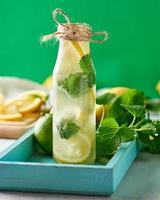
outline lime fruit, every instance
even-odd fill
[[[51,113],[47,113],[47,114],[38,119],[38,120],[35,125],[34,130],[34,135],[36,139],[37,142],[41,148],[42,149],[46,152],[50,154],[52,154],[52,142],[53,144],[52,139],[52,115]]]

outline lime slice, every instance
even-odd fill
[[[91,149],[91,145],[89,140],[86,135],[80,134],[78,135],[76,135],[68,139],[62,139],[58,137],[60,136],[55,136],[54,141],[56,140],[56,141],[53,146],[54,150],[53,149],[55,159],[60,162],[65,163],[83,163],[86,161],[90,154]]]

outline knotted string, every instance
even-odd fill
[[[83,41],[97,43],[102,43],[106,40],[108,39],[108,35],[105,31],[101,32],[92,32],[92,31],[89,25],[80,23],[71,23],[69,16],[62,10],[60,9],[55,9],[55,10],[53,13],[53,18],[56,23],[57,23],[58,27],[58,31],[47,35],[42,36],[41,41],[41,42],[45,42],[54,38],[64,39],[68,40]],[[57,18],[57,16],[58,14],[63,16],[66,19],[67,23],[60,23],[60,22]],[[101,39],[92,39],[93,36],[97,36],[97,35],[101,35],[104,37]]]

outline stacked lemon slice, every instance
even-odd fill
[[[11,126],[9,125],[18,126],[25,126],[34,123],[40,115],[41,109],[43,105],[44,105],[47,98],[47,93],[43,91],[39,90],[32,90],[24,92],[17,96],[8,100],[5,100],[5,98],[2,93],[1,95],[0,93],[0,125],[6,125]]]

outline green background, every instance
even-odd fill
[[[136,87],[145,91],[147,95],[156,96],[155,86],[160,78],[160,28],[159,24],[160,16],[160,0],[151,1],[143,0],[70,0],[15,0],[0,0],[0,76],[15,76],[24,77],[41,82],[52,72],[56,59],[58,47],[58,43],[53,42],[41,45],[39,39],[41,35],[56,31],[56,26],[52,18],[52,12],[55,8],[59,7],[65,10],[70,16],[73,22],[85,22],[90,24],[94,31],[101,31],[106,30],[109,34],[109,40],[103,44],[91,44],[92,57],[97,71],[97,87],[104,87],[123,86]]]

